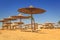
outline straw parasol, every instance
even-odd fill
[[[16,19],[11,17],[10,15],[8,18],[4,18],[4,20],[10,21],[10,23],[6,23],[8,24],[12,24],[11,21],[13,20],[17,20]],[[10,29],[11,29],[11,25],[10,25]]]
[[[20,19],[20,23],[21,21],[21,19],[28,19],[32,17],[30,16],[24,16],[21,14],[16,15],[18,16],[10,16],[13,18]]]
[[[16,24],[25,24],[22,22],[13,22]]]
[[[35,23],[32,13],[33,14],[41,14],[45,12],[46,11],[40,8],[36,8],[32,6],[31,6],[27,8],[22,8],[18,9],[18,12],[21,12],[27,14],[31,14],[31,27],[33,27],[32,25],[34,20]],[[36,30],[34,26],[33,31],[34,30]]]
[[[18,16],[10,16],[13,18],[20,19],[20,21],[19,23],[17,22],[18,24],[22,24],[24,23],[20,23],[23,21],[21,19],[28,19],[32,17],[30,16],[24,16],[21,14],[16,15]],[[21,25],[19,26],[23,27]]]
[[[0,20],[1,23],[2,21],[2,26],[4,29],[3,25],[7,22],[9,21],[2,19],[4,20]]]
[[[7,22],[7,20],[3,20],[5,19],[1,20],[0,21],[1,22]]]
[[[4,18],[4,20],[16,20],[16,19],[11,17],[10,15],[8,18]]]

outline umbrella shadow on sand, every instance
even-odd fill
[[[43,32],[37,32],[40,34],[47,34],[49,33]]]
[[[43,34],[48,34],[48,33],[40,30],[36,33]]]
[[[49,33],[39,30],[35,31],[22,31],[25,32],[29,32],[41,34],[47,34]]]

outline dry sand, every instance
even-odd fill
[[[19,30],[0,30],[0,40],[60,40],[60,29],[41,29],[38,33],[32,32],[22,32]]]

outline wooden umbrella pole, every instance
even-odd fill
[[[36,30],[35,23],[34,17],[33,20],[34,24],[33,22],[34,28],[34,32]]]
[[[10,30],[11,28],[11,24],[10,25]],[[10,22],[11,23],[11,19]]]
[[[2,29],[4,29],[4,25],[3,27],[4,23],[3,21],[2,24]]]
[[[31,28],[33,32],[33,24],[32,13],[31,15]]]
[[[32,23],[33,21],[33,30],[35,31],[36,30],[35,25],[35,21],[32,15],[32,21],[33,19]]]
[[[21,23],[21,18],[20,21]]]
[[[21,23],[20,25],[20,29],[22,29]],[[22,21],[20,17],[20,23]]]

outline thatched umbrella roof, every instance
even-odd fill
[[[16,16],[11,16],[12,18],[21,19],[28,19],[32,17],[30,16],[24,16],[21,14],[20,14]]]
[[[15,18],[9,17],[8,18],[4,18],[4,20],[17,20]]]
[[[22,22],[13,22],[16,24],[25,24]]]
[[[31,17],[29,16],[10,16],[13,18],[22,19],[27,19]]]
[[[0,22],[7,22],[7,20],[0,20]]]
[[[6,22],[8,23],[4,23],[7,24],[13,24],[9,22]]]
[[[46,12],[45,10],[40,8],[36,8],[32,6],[31,6],[27,8],[22,8],[18,9],[18,12],[20,12],[28,14],[40,14]]]

